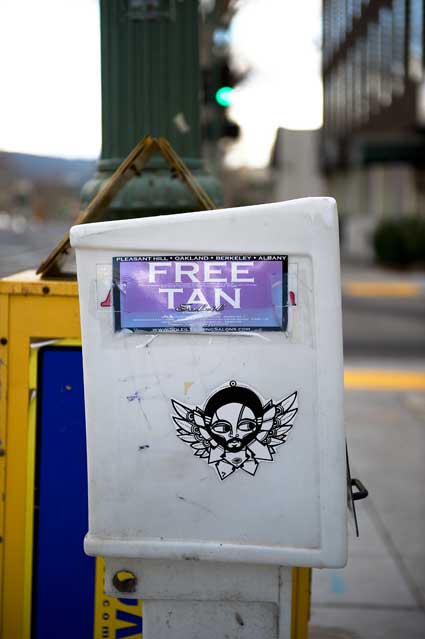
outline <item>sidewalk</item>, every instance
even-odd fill
[[[345,348],[345,382],[346,386],[345,407],[346,425],[352,475],[361,479],[370,492],[366,501],[357,502],[360,539],[351,531],[349,543],[349,561],[345,570],[313,570],[312,601],[312,616],[310,626],[310,639],[423,639],[425,635],[425,360],[424,356],[425,332],[425,271],[405,272],[370,266],[344,263],[342,272]]]
[[[369,490],[369,498],[357,503],[360,537],[350,534],[349,563],[344,570],[313,570],[312,601],[312,615],[310,625],[310,639],[424,639],[425,633],[425,393],[420,391],[387,391],[354,390],[347,388],[345,414],[352,475],[361,479]]]

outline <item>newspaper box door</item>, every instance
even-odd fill
[[[75,226],[71,233],[72,245],[76,248],[82,324],[89,478],[89,528],[84,547],[89,554],[113,558],[173,560],[191,558],[209,561],[320,567],[346,564],[346,474],[342,403],[343,379],[338,237],[336,203],[330,198],[309,198],[285,203]]]

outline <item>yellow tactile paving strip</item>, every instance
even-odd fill
[[[394,370],[378,369],[368,369],[346,368],[344,374],[344,380],[345,388],[351,390],[361,390],[406,391],[425,390],[425,371]]]
[[[417,283],[413,282],[409,282],[373,281],[369,282],[365,281],[351,281],[344,283],[343,288],[344,294],[353,297],[395,297],[399,298],[406,297],[414,297],[418,296],[421,290],[421,286]]]

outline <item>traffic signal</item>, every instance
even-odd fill
[[[203,137],[209,140],[214,141],[223,138],[230,138],[234,139],[238,137],[240,132],[239,126],[229,118],[227,110],[230,105],[231,107],[236,79],[228,64],[227,58],[220,58],[214,60],[211,66],[202,70],[203,100]]]
[[[232,95],[234,91],[233,87],[225,86],[221,86],[216,92],[215,97],[216,101],[219,105],[223,107],[227,107],[231,106],[232,102]]]

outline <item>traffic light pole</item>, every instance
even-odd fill
[[[136,0],[100,0],[102,85],[102,149],[97,175],[83,186],[81,204],[84,209],[138,141],[145,135],[166,137],[198,181],[216,203],[220,204],[220,190],[216,179],[205,171],[202,164],[199,107],[199,81],[198,0],[152,2]],[[185,212],[199,209],[199,204],[182,182],[178,180],[161,158],[154,158],[144,172],[129,183],[111,204],[108,213],[109,220],[150,215]]]

